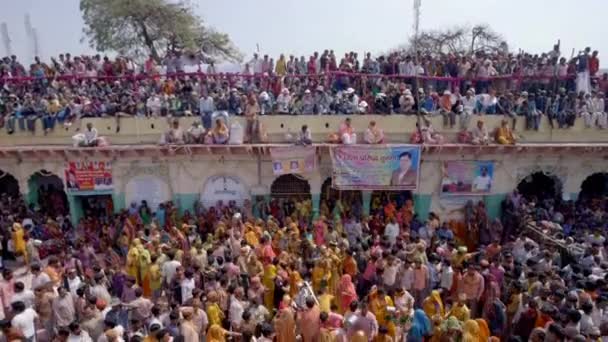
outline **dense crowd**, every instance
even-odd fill
[[[152,209],[145,201],[134,203],[116,215],[110,211],[90,212],[73,228],[59,204],[53,207],[27,206],[21,198],[4,195],[0,199],[3,273],[0,282],[0,302],[4,316],[0,328],[6,341],[227,341],[297,341],[367,341],[597,341],[608,338],[608,293],[605,227],[607,197],[583,198],[567,202],[538,188],[536,195],[512,193],[503,202],[501,219],[490,219],[483,202],[466,202],[459,219],[444,219],[431,212],[428,217],[417,216],[410,196],[387,193],[372,196],[369,215],[364,215],[360,192],[324,194],[316,214],[309,196],[246,200],[240,207],[233,201],[206,208],[200,203],[182,213],[171,201]],[[47,240],[55,240],[60,247],[49,250]],[[40,195],[49,197],[54,191],[50,188]]]
[[[397,52],[375,58],[368,53],[362,59],[352,51],[340,59],[330,50],[311,55],[308,59],[281,56],[275,61],[267,56],[261,58],[256,54],[238,74],[219,74],[213,64],[208,65],[205,72],[184,73],[192,62],[188,56],[170,54],[158,64],[151,57],[140,66],[127,57],[75,56],[64,54],[46,64],[37,58],[27,68],[14,56],[0,60],[0,122],[10,134],[16,129],[34,131],[38,119],[47,133],[58,123],[69,125],[78,118],[116,116],[200,116],[204,129],[212,128],[211,114],[219,110],[231,115],[302,114],[405,114],[449,112],[451,116],[464,114],[546,115],[558,121],[560,126],[570,125],[574,117],[587,113],[605,112],[604,108],[589,107],[589,96],[602,98],[608,89],[608,74],[600,75],[598,53],[587,48],[571,59],[562,58],[558,48],[543,54],[479,53],[468,55],[408,55]],[[521,106],[521,98],[528,97],[527,105]],[[470,91],[475,101],[471,102],[467,95]],[[450,94],[449,104],[443,97]],[[586,123],[600,121],[588,119]]]

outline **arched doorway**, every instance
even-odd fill
[[[584,199],[591,199],[605,197],[603,196],[608,195],[608,173],[602,173],[595,173],[589,176],[582,182],[580,191],[579,198]]]
[[[271,186],[271,198],[294,198],[299,200],[311,198],[311,190],[310,185],[306,179],[296,174],[288,174],[277,177],[273,182]]]
[[[0,170],[0,195],[6,195],[14,199],[18,197],[20,193],[19,190],[19,185],[17,179],[11,174]]]
[[[529,200],[535,199],[538,201],[549,199],[557,199],[561,198],[562,187],[562,183],[555,175],[547,174],[543,172],[537,172],[527,176],[518,184],[517,189],[523,197]]]
[[[63,181],[60,177],[43,169],[36,172],[28,179],[29,196],[29,202],[38,206],[42,212],[54,217],[61,215],[65,215],[69,214],[69,207]]]
[[[332,187],[332,178],[328,177],[321,186],[321,201],[320,206],[321,214],[328,215],[333,212],[336,207],[337,201],[341,201],[343,208],[343,214],[352,215],[356,217],[360,217],[363,209],[362,207],[363,203],[362,192],[357,190],[344,190],[342,191]]]
[[[413,195],[411,191],[373,191],[371,196],[370,211],[371,214],[375,214],[379,210],[380,210],[389,202],[393,202],[398,209],[404,206],[408,200],[413,200]]]

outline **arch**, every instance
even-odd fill
[[[148,206],[152,211],[156,211],[160,203],[170,201],[172,196],[169,185],[162,178],[152,175],[140,175],[131,178],[125,185],[125,202],[128,205],[133,202],[140,203],[144,200],[147,202]]]
[[[579,194],[579,198],[584,199],[590,199],[602,197],[608,194],[608,173],[604,172],[598,172],[590,175],[581,183],[581,189]]]
[[[287,174],[278,177],[274,180],[271,186],[271,197],[276,198],[285,198],[294,197],[302,199],[311,199],[311,187],[309,183],[306,179],[299,175],[295,174]]]
[[[247,186],[240,177],[227,174],[221,174],[210,177],[206,180],[200,193],[200,202],[206,207],[215,206],[220,200],[225,204],[233,200],[238,206],[242,206],[245,200],[250,198],[249,190]]]
[[[60,215],[66,215],[69,213],[69,209],[67,197],[65,190],[64,181],[57,175],[44,169],[42,169],[32,174],[28,179],[28,202],[39,206],[43,212],[46,212],[53,217]]]
[[[17,198],[20,193],[19,183],[17,179],[11,174],[0,169],[0,196],[5,194],[13,198]]]
[[[517,189],[522,196],[528,199],[536,198],[538,200],[561,198],[561,196],[563,185],[560,179],[555,174],[540,171],[539,172],[535,172],[528,175],[521,180],[517,186]]]
[[[334,210],[337,200],[343,200],[343,202],[341,203],[358,204],[361,209],[363,203],[363,199],[362,192],[358,190],[339,190],[333,187],[332,186],[332,177],[327,177],[323,183],[321,187],[321,203],[325,203],[330,213]],[[323,207],[323,204],[320,205]]]

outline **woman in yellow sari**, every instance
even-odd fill
[[[477,319],[474,321],[476,321],[479,327],[479,342],[483,341],[484,342],[489,340],[491,334],[489,328],[488,323],[483,319]]]
[[[473,320],[469,320],[464,323],[463,330],[463,335],[462,342],[478,342],[482,341],[480,338],[480,329],[478,324],[477,321]]]
[[[439,316],[442,320],[445,315],[445,311],[443,302],[441,298],[440,292],[437,290],[433,290],[429,296],[424,300],[422,306],[424,311],[431,321],[435,316]]]
[[[395,339],[396,331],[396,327],[394,323],[389,319],[388,314],[387,307],[394,307],[394,303],[390,296],[385,294],[384,290],[380,289],[372,289],[369,296],[370,300],[370,310],[375,316],[379,326],[385,326],[388,330],[388,335]]]
[[[273,309],[274,294],[275,286],[275,279],[277,275],[277,267],[273,263],[269,263],[264,266],[264,273],[262,281],[264,288],[265,286],[264,300],[264,304],[271,313]]]
[[[29,262],[28,256],[26,251],[25,232],[22,226],[18,223],[14,223],[13,226],[12,237],[13,247],[15,255],[23,255],[25,263],[28,264]]]
[[[312,286],[315,293],[319,293],[322,287],[328,286],[329,273],[329,269],[327,260],[319,260],[313,268],[312,273]]]
[[[139,251],[138,247],[141,243],[139,239],[134,239],[128,252],[126,258],[127,274],[132,277],[136,279],[138,284],[141,284],[139,277]]]
[[[142,288],[145,297],[150,298],[152,294],[150,273],[151,257],[150,253],[141,243],[138,248],[139,259],[138,257],[138,269],[141,282],[138,282]]]

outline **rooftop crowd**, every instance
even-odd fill
[[[558,46],[552,52],[538,54],[497,52],[466,55],[408,55],[396,52],[374,58],[368,53],[363,57],[352,51],[339,58],[332,50],[316,53],[307,58],[281,55],[276,60],[255,54],[253,59],[244,64],[242,72],[235,74],[218,73],[215,65],[198,66],[198,72],[185,73],[192,61],[187,55],[169,54],[159,65],[151,57],[141,65],[126,57],[76,56],[64,54],[45,63],[38,58],[27,67],[14,56],[3,58],[0,62],[0,123],[12,134],[16,129],[34,131],[39,119],[45,132],[52,131],[57,124],[71,125],[77,119],[86,117],[159,116],[200,116],[203,129],[208,130],[214,126],[212,114],[219,111],[232,115],[243,115],[254,121],[258,115],[281,114],[418,114],[446,116],[451,126],[459,117],[465,124],[469,115],[493,114],[511,117],[526,116],[530,129],[538,128],[539,117],[546,116],[559,127],[569,127],[579,117],[589,126],[606,127],[604,95],[608,88],[608,74],[599,75],[599,53],[588,48],[569,59],[560,55]]]
[[[228,341],[296,341],[299,335],[302,342],[331,341],[599,341],[608,338],[608,294],[605,223],[608,200],[604,195],[567,202],[538,188],[537,194],[523,196],[514,190],[503,202],[501,219],[490,220],[483,202],[467,201],[460,219],[441,218],[434,213],[420,218],[408,196],[373,196],[370,215],[364,215],[356,192],[347,192],[340,197],[322,199],[319,213],[313,213],[311,199],[306,196],[245,201],[239,208],[233,201],[206,208],[199,204],[181,213],[171,201],[151,209],[145,201],[134,203],[117,215],[106,209],[89,211],[74,228],[58,208],[27,206],[21,197],[1,196],[2,255],[3,269],[0,281],[0,304],[4,318],[0,323],[1,336],[8,341]],[[539,235],[524,227],[530,222],[544,232]],[[59,248],[46,248],[48,239],[58,240]]]

